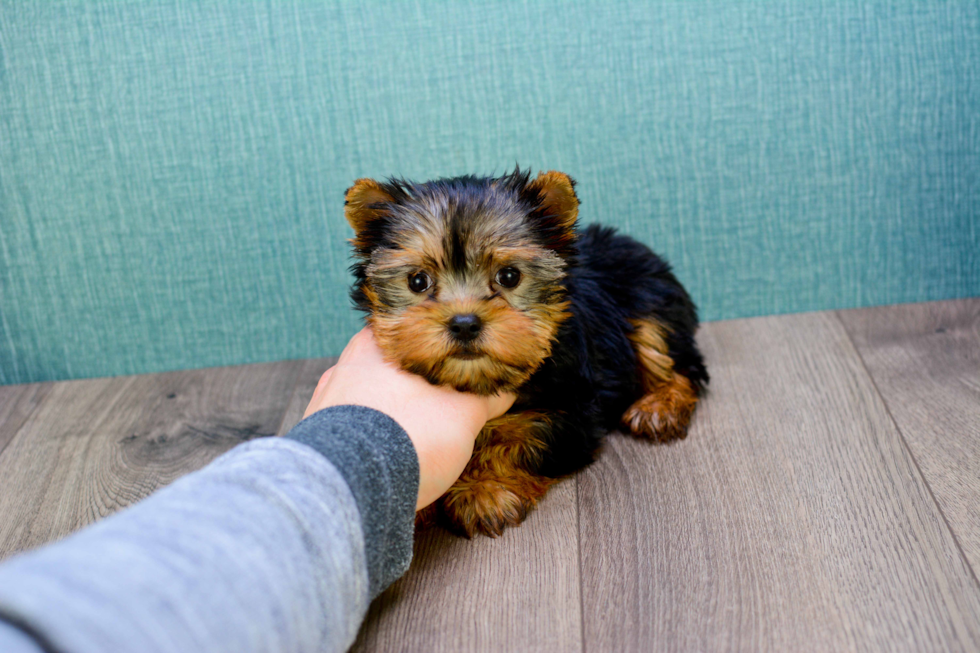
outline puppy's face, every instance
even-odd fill
[[[433,383],[483,395],[516,388],[523,384],[550,354],[552,343],[568,309],[563,282],[567,257],[573,253],[578,203],[570,177],[558,172],[543,173],[533,180],[519,170],[500,178],[467,177],[416,184],[399,181],[380,183],[367,179],[358,180],[346,193],[345,215],[356,232],[353,299],[368,315],[368,321],[385,355],[407,370],[423,376]]]

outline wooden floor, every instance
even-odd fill
[[[980,649],[980,299],[710,323],[699,332],[713,381],[686,441],[662,447],[612,434],[596,464],[555,488],[523,525],[498,539],[461,540],[437,530],[419,536],[412,570],[374,603],[354,649],[390,651],[951,651]],[[0,557],[38,546],[126,506],[244,440],[286,432],[299,418],[327,359],[118,378],[0,387]]]

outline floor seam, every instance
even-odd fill
[[[865,373],[871,381],[873,389],[881,401],[889,418],[897,430],[901,443],[923,483],[954,543],[973,580],[976,587],[980,590],[980,581],[955,532],[951,525],[930,484],[909,445],[903,430],[894,416],[887,400],[880,390],[876,381],[844,320],[840,315],[840,311],[836,310],[832,312],[841,325],[850,343],[857,354]]]

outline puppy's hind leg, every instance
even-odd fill
[[[629,336],[636,354],[641,382],[644,394],[628,408],[622,417],[622,422],[634,435],[664,442],[685,437],[690,420],[698,402],[699,388],[689,379],[675,370],[674,360],[670,357],[665,328],[651,317],[631,321],[634,329]]]

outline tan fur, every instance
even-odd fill
[[[409,307],[397,315],[380,312],[372,313],[368,319],[380,347],[388,359],[439,384],[449,385],[457,389],[485,395],[516,388],[525,382],[549,355],[558,326],[567,318],[567,302],[539,306],[527,311],[515,311],[500,297],[486,301],[477,301],[444,303],[431,301]],[[479,350],[485,356],[472,360],[462,360],[449,356],[458,346],[447,333],[445,325],[452,316],[463,313],[476,313],[484,323],[484,331]]]
[[[665,328],[654,319],[632,321],[634,330],[630,337],[638,358],[641,380],[645,394],[628,408],[622,418],[622,423],[635,435],[661,441],[684,438],[692,415],[698,402],[697,390],[689,379],[674,371],[674,364],[668,353]]]
[[[520,388],[550,355],[559,328],[569,316],[569,306],[562,283],[574,241],[578,204],[572,180],[560,172],[541,173],[529,186],[541,201],[530,218],[526,203],[501,202],[459,207],[441,195],[416,194],[391,207],[392,199],[378,182],[360,178],[346,194],[345,215],[356,233],[354,243],[364,277],[360,289],[371,310],[367,319],[385,357],[408,371],[421,375],[433,383],[485,395]],[[506,415],[488,423],[477,440],[472,458],[461,477],[437,504],[417,513],[419,527],[433,522],[439,510],[455,528],[470,536],[479,531],[496,537],[506,525],[518,525],[555,480],[534,474],[549,441],[551,424],[544,413],[531,411]],[[477,338],[465,342],[453,337],[448,327],[454,315],[477,315],[483,325]],[[496,279],[503,267],[516,267],[521,273],[520,284],[506,289]],[[423,271],[433,283],[420,292],[413,292],[408,279]],[[369,228],[379,218],[387,218],[384,242],[376,242],[378,230]],[[540,233],[548,233],[546,244],[541,242]]]
[[[391,201],[391,197],[381,188],[379,183],[371,179],[363,178],[355,181],[345,194],[345,217],[357,235],[361,232],[370,220],[378,217],[379,213],[377,209],[372,208],[372,205]]]
[[[542,204],[550,209],[550,213],[558,217],[561,224],[569,228],[575,223],[578,213],[579,202],[574,191],[574,185],[571,179],[567,174],[557,171],[541,172],[534,181],[530,183],[529,187],[537,190],[542,198]]]
[[[690,381],[680,374],[673,373],[671,380],[661,383],[630,406],[624,414],[622,419],[624,424],[635,435],[665,442],[674,439],[681,439],[686,437],[689,422],[698,402],[698,397]]]
[[[444,236],[444,225],[440,222],[434,222],[430,218],[429,222],[433,222],[427,229],[414,231],[400,236],[399,243],[404,250],[413,254],[420,263],[419,264],[430,269],[438,269],[444,265],[444,252],[442,246]]]
[[[433,526],[437,523],[439,506],[438,502],[435,502],[416,512],[415,519],[415,526],[416,530],[422,530]]]
[[[488,423],[478,438],[473,456],[460,478],[439,501],[443,513],[455,528],[470,537],[478,531],[493,537],[499,536],[505,527],[519,525],[537,502],[557,480],[534,474],[527,469],[538,462],[545,449],[550,422],[545,414],[537,411],[528,411],[523,413],[509,414]]]
[[[671,380],[673,373],[673,361],[668,354],[668,348],[665,338],[666,332],[663,326],[652,320],[632,320],[633,332],[629,336],[640,363],[642,369],[644,389],[648,390],[659,383]]]
[[[365,295],[372,306],[377,310],[380,306],[380,304],[378,296],[374,289],[369,286],[364,288]]]

